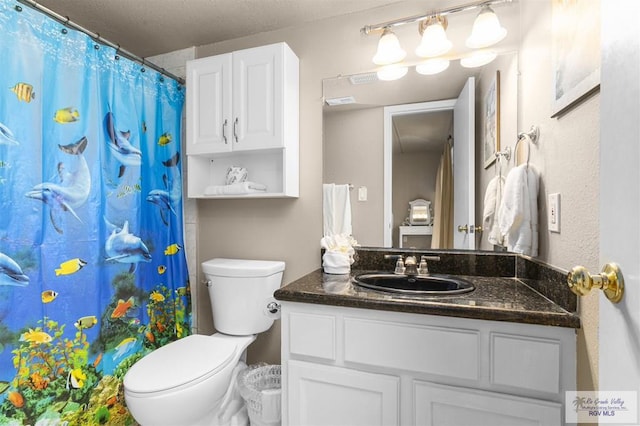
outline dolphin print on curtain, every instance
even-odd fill
[[[183,246],[181,124],[184,89],[178,82],[121,56],[115,51],[27,6],[11,0],[0,0],[0,245],[0,424],[27,425],[134,424],[123,399],[122,379],[130,365],[154,349],[189,333],[191,316],[189,283]]]

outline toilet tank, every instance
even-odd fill
[[[202,263],[203,272],[206,278],[209,295],[211,302],[214,326],[217,331],[225,334],[236,335],[247,335],[260,333],[269,329],[273,323],[275,316],[267,310],[267,305],[275,300],[272,295],[281,285],[285,263],[281,261],[275,261],[232,259],[216,258]]]

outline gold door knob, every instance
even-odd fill
[[[586,268],[579,266],[574,267],[568,274],[567,278],[567,282],[572,292],[579,296],[583,296],[588,294],[592,288],[601,289],[609,300],[614,303],[618,303],[622,299],[624,292],[624,280],[620,269],[618,265],[614,263],[607,263],[603,268],[600,274],[591,275]]]
[[[465,224],[463,227],[463,225],[459,225],[458,228],[458,232],[461,232],[468,233],[469,229],[468,225]]]

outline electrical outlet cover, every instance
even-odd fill
[[[561,198],[559,193],[548,194],[548,227],[549,231],[553,232],[560,233],[560,216]]]

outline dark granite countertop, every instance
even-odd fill
[[[565,293],[565,285],[559,289],[563,300],[552,300],[558,291],[547,294],[549,288],[559,287],[552,280],[554,272],[540,272],[545,267],[538,264],[526,264],[529,259],[523,259],[516,255],[509,255],[514,263],[514,272],[518,268],[529,273],[533,272],[535,276],[531,277],[503,276],[483,276],[460,270],[456,274],[473,283],[477,289],[469,293],[449,296],[403,296],[362,288],[351,282],[351,276],[369,269],[364,267],[362,270],[352,269],[352,275],[335,275],[325,274],[319,269],[277,290],[274,295],[277,300],[337,306],[421,314],[439,315],[489,320],[578,328],[581,322],[575,311],[575,298],[567,297]],[[369,262],[361,260],[353,266],[369,266]],[[489,254],[486,258],[495,263],[495,256]],[[376,256],[380,253],[365,253],[365,259],[372,255]],[[478,255],[478,253],[459,255],[465,257]],[[502,256],[498,255],[502,262],[509,262]],[[454,258],[460,254],[450,253]],[[513,275],[508,270],[505,275]],[[440,253],[441,257],[449,255]],[[561,270],[557,275],[562,276]]]

